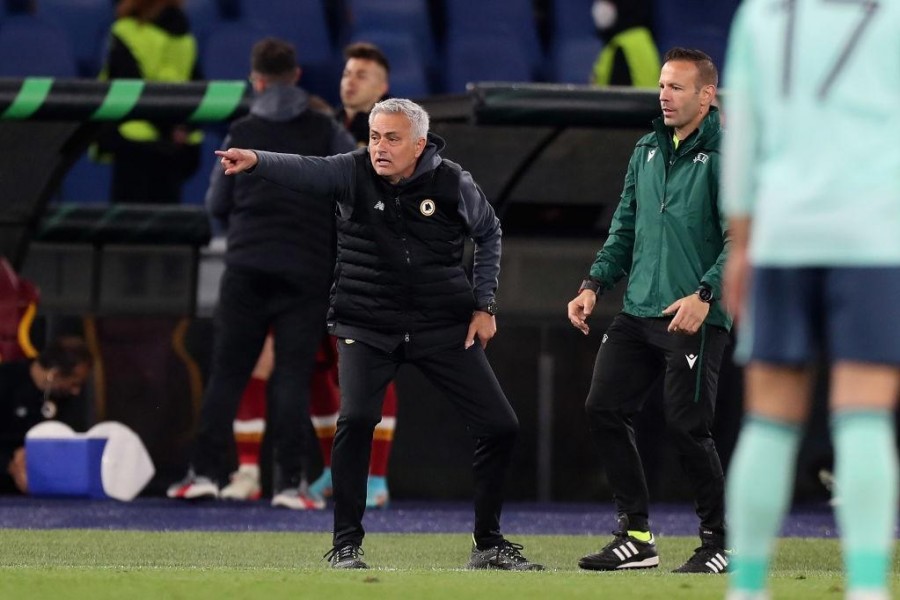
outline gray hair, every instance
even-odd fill
[[[375,116],[384,113],[401,113],[405,115],[410,122],[413,135],[416,139],[423,138],[427,138],[427,134],[429,130],[429,115],[421,106],[407,99],[399,98],[389,98],[375,104],[369,114],[369,126],[371,126]]]

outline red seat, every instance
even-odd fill
[[[37,288],[29,281],[19,276],[5,259],[0,256],[0,360],[5,361],[36,357],[38,353],[30,341],[30,329],[36,313],[39,296]]]

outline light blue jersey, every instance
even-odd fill
[[[725,135],[723,147],[722,198],[727,215],[752,217],[750,259],[757,266],[811,266],[900,265],[900,0],[745,0],[735,16],[726,60]]]

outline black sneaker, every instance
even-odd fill
[[[716,546],[704,544],[695,549],[695,553],[681,566],[671,571],[674,573],[694,573],[717,574],[724,574],[728,572],[729,559],[727,551],[720,546]]]
[[[522,545],[503,540],[500,544],[484,550],[479,550],[474,546],[466,569],[492,569],[525,571],[530,570],[544,570],[543,565],[528,561],[521,553]]]
[[[369,566],[359,558],[364,553],[360,546],[348,543],[340,547],[335,546],[330,551],[325,554],[323,558],[329,560],[332,568],[345,569],[365,569]]]
[[[659,564],[659,558],[654,538],[651,536],[650,542],[643,542],[622,531],[614,532],[615,538],[597,553],[582,557],[578,563],[580,568],[590,570],[606,571],[630,569],[641,569],[656,568]]]

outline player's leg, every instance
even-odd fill
[[[395,382],[390,382],[386,388],[382,411],[382,418],[376,426],[373,440],[369,474],[366,503],[368,507],[383,508],[389,504],[389,494],[387,484],[387,474],[389,458],[394,436],[398,401]]]
[[[894,302],[900,295],[900,268],[842,268],[830,270],[828,280],[829,322],[829,346],[834,359],[830,381],[830,404],[832,419],[832,434],[835,450],[835,483],[840,499],[835,511],[842,534],[843,557],[847,576],[847,598],[889,598],[888,586],[897,514],[898,490],[898,471],[894,416],[900,385],[900,315]],[[878,290],[870,294],[859,294],[860,289]]]
[[[273,452],[272,477],[272,505],[298,510],[324,507],[324,503],[311,500],[305,491],[305,483],[310,471],[310,443],[314,434],[309,415],[309,382],[314,368],[316,351],[324,331],[324,316],[327,310],[327,296],[323,293],[310,292],[301,284],[285,280],[279,287],[277,311],[272,323],[275,362],[268,388],[269,417],[267,426]]]
[[[167,493],[170,497],[187,498],[218,495],[219,486],[226,482],[231,469],[226,459],[233,447],[233,423],[240,399],[263,345],[267,330],[267,299],[258,274],[230,267],[223,276],[215,318],[214,346],[210,377],[205,390],[191,462],[191,470],[183,481],[171,486]]]
[[[801,436],[801,427],[809,412],[812,377],[807,366],[812,362],[821,338],[821,274],[815,269],[754,269],[746,319],[740,324],[736,356],[749,364],[745,372],[745,419],[731,463],[726,485],[726,505],[729,522],[727,537],[729,546],[734,550],[729,581],[729,598],[753,599],[765,597],[769,565],[775,541],[792,494],[796,457]]]
[[[220,495],[223,499],[242,500],[255,500],[259,498],[261,490],[259,462],[262,442],[265,431],[267,384],[274,366],[274,356],[272,336],[268,334],[250,379],[244,389],[234,422],[234,433],[237,450],[238,468],[231,476],[231,482],[222,489]]]
[[[340,390],[338,386],[338,368],[336,338],[327,334],[322,339],[316,359],[316,368],[313,373],[310,384],[310,414],[322,455],[323,470],[319,477],[309,486],[309,493],[312,498],[323,501],[332,496],[333,488],[331,465],[334,439],[340,407]]]

